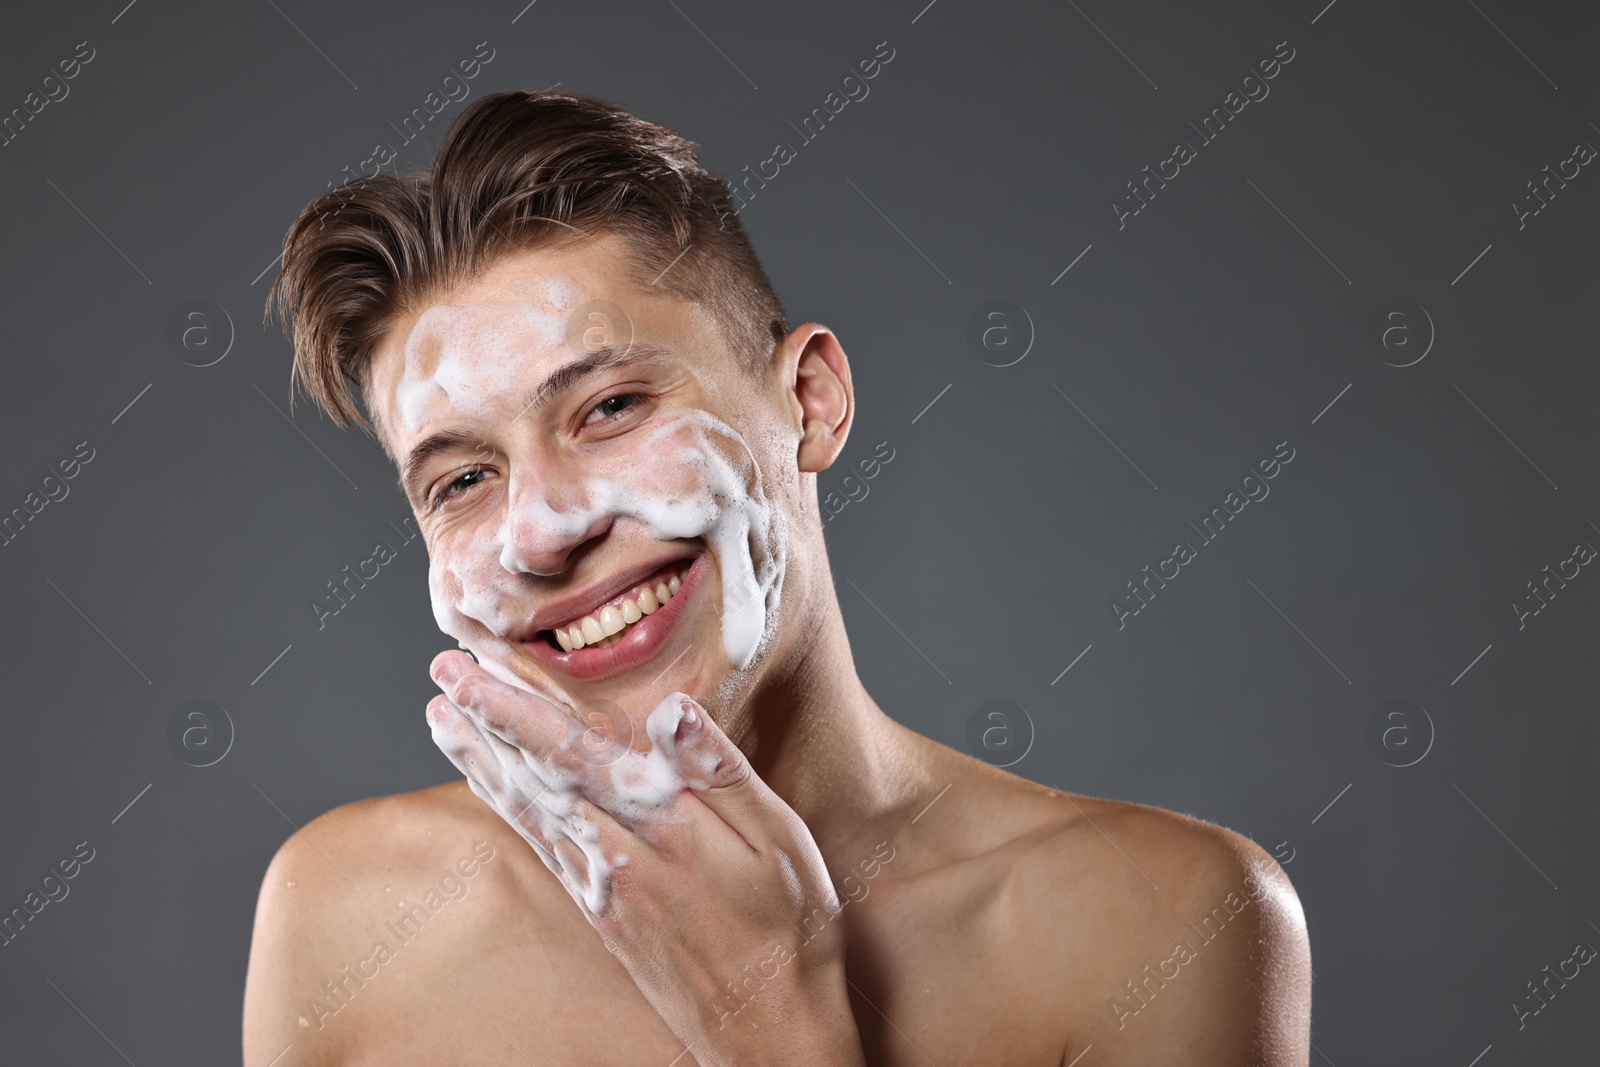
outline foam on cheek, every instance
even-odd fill
[[[514,575],[501,571],[498,565],[498,538],[487,538],[473,542],[468,531],[460,537],[434,546],[430,556],[429,587],[436,622],[442,631],[464,642],[470,637],[462,625],[464,618],[481,620],[492,632],[503,632],[511,618],[510,609],[516,593]]]
[[[722,631],[724,651],[735,670],[749,667],[775,628],[787,548],[787,531],[773,502],[766,497],[761,472],[742,436],[710,413],[688,408],[663,421],[620,455],[609,458],[603,472],[578,483],[577,503],[559,510],[552,506],[543,485],[521,485],[509,499],[501,529],[460,546],[441,545],[429,572],[435,617],[442,630],[471,647],[481,628],[504,638],[527,613],[527,594],[520,575],[530,569],[519,558],[521,546],[571,545],[606,518],[631,517],[658,540],[705,538],[714,549],[722,578]],[[732,458],[716,445],[718,439],[737,451]]]
[[[613,502],[612,514],[633,517],[653,536],[661,540],[705,538],[715,550],[723,585],[722,635],[725,652],[734,669],[744,669],[752,663],[775,624],[787,547],[786,529],[774,504],[765,495],[760,469],[741,435],[706,411],[688,409],[663,422],[627,455],[623,475],[611,484],[597,480],[596,488]],[[726,455],[714,442],[719,437],[739,450],[737,460]]]

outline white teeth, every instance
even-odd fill
[[[657,611],[681,591],[684,574],[670,576],[669,580],[659,583],[653,588],[646,586],[641,588],[636,598],[623,598],[619,604],[607,604],[595,614],[591,614],[563,628],[552,631],[562,650],[568,652],[587,647],[607,648],[619,642],[626,627]]]

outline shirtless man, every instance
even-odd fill
[[[677,135],[586,97],[518,93],[487,96],[462,116],[430,173],[360,182],[313,203],[292,228],[275,294],[294,331],[297,378],[338,422],[365,427],[351,383],[398,470],[428,547],[435,618],[462,649],[440,653],[430,671],[442,691],[425,710],[434,739],[466,780],[337,808],[287,840],[265,873],[243,1006],[248,1067],[354,1064],[723,1065],[1307,1065],[1311,965],[1302,909],[1284,873],[1257,846],[1228,830],[1163,810],[1048,790],[910,732],[880,710],[858,680],[822,537],[815,477],[841,454],[854,417],[851,369],[838,339],[820,324],[790,328],[720,186]]]

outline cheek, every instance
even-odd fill
[[[781,581],[786,561],[786,536],[782,516],[767,495],[762,473],[750,448],[736,430],[704,411],[691,411],[651,436],[657,458],[655,481],[672,476],[692,477],[696,490],[654,516],[642,503],[638,513],[658,536],[705,537],[716,552],[723,583],[722,626],[725,652],[736,669],[744,669],[753,662],[775,627]],[[667,529],[666,518],[679,524]],[[641,490],[634,498],[642,501],[646,494]]]
[[[725,506],[715,455],[692,418],[682,415],[629,439],[626,445],[595,459],[588,468],[596,476],[588,480],[583,493],[590,505],[612,516],[626,516],[637,521],[656,540],[700,537],[715,523],[718,512]]]
[[[500,565],[501,546],[498,534],[486,531],[459,530],[437,540],[430,550],[429,588],[436,622],[444,633],[464,642],[476,633],[474,622],[494,633],[505,632],[516,617],[516,578]]]
[[[704,493],[706,488],[706,441],[698,426],[686,416],[680,415],[644,433],[630,437],[625,446],[606,456],[594,469],[595,473],[625,488],[627,496],[669,499],[681,499]]]

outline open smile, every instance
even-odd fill
[[[706,565],[704,552],[690,559],[682,559],[666,564],[616,595],[582,613],[541,630],[520,644],[543,662],[573,678],[586,681],[607,677],[636,667],[652,659],[667,642],[680,617],[688,610],[688,602]]]

